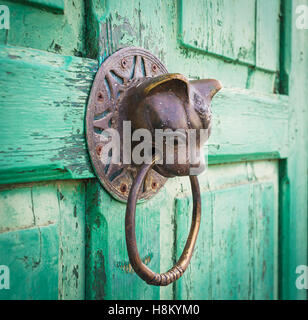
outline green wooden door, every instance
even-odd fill
[[[296,6],[308,0],[202,0],[130,1],[90,0],[22,0],[2,2],[10,9],[10,29],[0,29],[0,130],[1,134],[0,147],[0,265],[8,265],[10,272],[10,289],[0,290],[0,298],[7,299],[251,299],[306,298],[306,292],[295,287],[297,265],[307,265],[307,107],[306,98],[308,83],[308,31],[295,29]],[[130,266],[126,250],[124,227],[125,205],[112,198],[95,179],[87,153],[84,131],[85,109],[92,82],[99,64],[112,53],[124,46],[139,46],[147,49],[160,58],[170,72],[180,72],[190,79],[213,78],[220,79],[225,88],[213,100],[214,128],[207,147],[209,168],[200,179],[202,195],[202,223],[194,255],[189,268],[178,282],[167,287],[150,287],[137,277]],[[163,272],[172,266],[182,250],[188,231],[192,206],[188,178],[173,178],[154,198],[137,206],[137,239],[142,260],[153,270]]]

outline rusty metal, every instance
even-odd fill
[[[169,177],[190,175],[193,166],[190,162],[189,148],[185,149],[184,162],[178,161],[181,135],[177,136],[175,145],[169,146],[165,141],[161,145],[155,140],[157,129],[168,129],[172,132],[181,128],[187,146],[189,133],[192,128],[196,133],[195,153],[199,156],[197,166],[202,163],[202,148],[203,144],[210,134],[212,117],[210,105],[213,97],[221,88],[220,81],[209,79],[190,81],[180,74],[168,74],[166,69],[159,60],[147,51],[139,48],[126,48],[120,50],[107,59],[100,68],[97,74],[92,88],[88,106],[86,119],[88,148],[95,172],[102,184],[113,196],[122,201],[128,200],[125,221],[126,242],[130,263],[137,274],[149,284],[162,286],[167,285],[181,277],[189,264],[192,255],[200,224],[201,214],[201,203],[199,186],[197,176],[190,176],[194,204],[191,229],[183,253],[175,266],[165,273],[161,274],[153,273],[141,260],[137,248],[135,230],[135,211],[137,201],[147,199],[157,193]],[[152,163],[139,165],[134,164],[123,164],[123,121],[130,121],[132,130],[147,129],[151,134],[151,140],[148,145],[150,152],[154,152]],[[108,128],[116,129],[121,138],[119,148],[121,159],[120,164],[109,163],[104,164],[101,158],[101,153],[108,140],[103,138],[102,131]],[[169,165],[166,156],[172,152],[175,161]],[[208,133],[205,138],[201,133],[204,128]],[[132,142],[131,149],[135,146]]]

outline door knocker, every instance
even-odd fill
[[[120,49],[105,60],[98,70],[91,91],[86,112],[86,131],[88,148],[91,160],[96,176],[107,191],[120,201],[127,202],[125,222],[126,241],[129,260],[134,270],[143,280],[152,285],[165,286],[180,278],[186,270],[192,256],[199,229],[201,216],[201,200],[198,180],[196,175],[203,170],[204,156],[201,148],[211,132],[211,111],[210,106],[212,98],[222,88],[219,81],[211,79],[188,81],[182,74],[169,74],[163,64],[149,52],[140,48],[129,47]],[[193,211],[191,229],[183,252],[177,263],[166,273],[158,274],[149,269],[141,260],[137,247],[135,229],[135,214],[137,201],[143,201],[155,195],[165,183],[168,178],[176,176],[190,176],[190,180],[193,197]]]

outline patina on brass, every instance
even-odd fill
[[[207,79],[195,81],[188,81],[182,74],[164,74],[159,76],[150,78],[145,78],[139,84],[128,89],[121,102],[123,107],[123,118],[127,119],[131,121],[133,130],[140,129],[148,129],[151,133],[152,137],[155,137],[155,130],[160,129],[165,130],[170,128],[173,132],[178,129],[183,129],[187,138],[189,129],[196,129],[196,146],[197,150],[196,154],[202,155],[202,148],[205,141],[201,141],[204,137],[199,134],[201,129],[207,129],[207,138],[211,130],[211,120],[212,116],[210,106],[212,98],[220,89],[221,85],[219,81],[212,79]],[[178,160],[178,151],[179,141],[177,141],[180,137],[175,138],[176,144],[171,148],[166,144],[163,145],[163,150],[158,149],[162,146],[158,146],[154,138],[152,142],[152,148],[157,153],[162,154],[162,164],[154,164],[153,169],[165,177],[184,176],[190,175],[190,170],[193,166],[189,161],[188,150],[188,145],[186,149],[185,164],[180,164]],[[174,154],[174,164],[168,164],[166,158],[167,154],[171,152]],[[188,139],[186,139],[186,144],[188,143]],[[195,166],[200,165],[197,162]]]
[[[183,274],[188,266],[192,256],[199,229],[201,218],[201,202],[199,184],[196,176],[190,176],[190,180],[193,197],[193,206],[192,223],[185,247],[178,261],[171,269],[164,273],[160,274],[154,272],[143,263],[140,257],[137,247],[135,229],[135,215],[137,198],[144,179],[149,170],[155,163],[155,158],[151,164],[144,164],[139,171],[137,176],[133,183],[129,196],[126,212],[125,223],[126,241],[129,258],[131,264],[136,273],[145,281],[150,285],[161,286],[166,286],[180,278]]]
[[[213,96],[222,88],[219,81],[212,79],[189,81],[181,74],[169,74],[161,62],[147,51],[137,48],[126,48],[120,50],[107,59],[100,68],[96,76],[89,100],[86,123],[87,129],[87,138],[90,155],[96,174],[106,189],[119,200],[124,201],[128,200],[125,221],[126,242],[130,263],[137,274],[148,284],[162,286],[167,285],[180,278],[188,266],[193,252],[199,229],[201,216],[201,203],[199,186],[197,176],[190,176],[194,204],[191,229],[183,252],[178,262],[167,273],[157,274],[150,270],[141,260],[137,249],[135,229],[135,213],[137,200],[147,199],[154,195],[163,185],[167,178],[190,175],[192,166],[190,162],[187,149],[184,163],[180,164],[177,158],[179,141],[170,149],[166,142],[161,147],[155,140],[155,130],[160,129],[183,130],[186,138],[190,129],[196,130],[197,143],[195,147],[200,159],[199,165],[202,161],[202,146],[209,135],[211,130],[211,111],[210,106]],[[102,130],[109,127],[117,129],[122,138],[124,121],[131,121],[132,131],[139,129],[148,129],[152,134],[152,141],[149,146],[153,153],[153,161],[149,164],[137,165],[133,163],[126,165],[122,163],[117,165],[111,164],[104,165],[100,157],[102,149],[107,142],[102,137]],[[174,163],[169,165],[165,159],[169,151],[174,153]],[[201,129],[209,130],[206,138],[200,134]],[[119,146],[122,161],[123,138]]]

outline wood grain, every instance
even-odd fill
[[[61,56],[36,50],[2,46],[0,53],[0,85],[3,89],[0,98],[1,109],[0,126],[1,137],[0,146],[0,184],[59,179],[73,179],[90,178],[94,176],[88,157],[84,133],[84,117],[87,100],[97,65],[95,61],[75,57]],[[215,163],[272,158],[285,158],[288,153],[288,98],[281,96],[256,93],[242,89],[224,89],[213,101],[214,122],[212,135],[209,141],[209,163]]]

